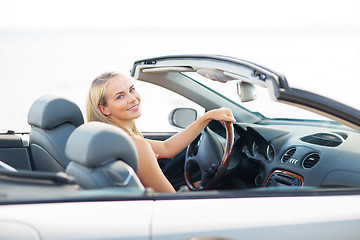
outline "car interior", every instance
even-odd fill
[[[230,125],[213,120],[193,142],[173,159],[159,159],[159,165],[176,190],[187,192],[178,194],[177,197],[204,197],[214,193],[217,197],[246,196],[251,195],[266,196],[270,193],[275,194],[327,194],[337,189],[354,191],[360,187],[360,167],[358,163],[359,153],[356,147],[360,139],[360,134],[355,130],[335,122],[305,121],[291,121],[283,119],[269,119],[245,110],[238,104],[192,80],[186,73],[191,70],[187,67],[143,71],[135,79],[157,84],[178,93],[199,104],[208,110],[224,106],[231,108],[238,122]],[[24,185],[41,188],[44,195],[48,195],[48,189],[53,192],[53,197],[65,195],[64,189],[73,192],[84,192],[96,189],[117,189],[125,196],[129,197],[126,193],[131,193],[133,198],[145,197],[162,197],[169,196],[154,193],[151,189],[145,189],[136,175],[137,161],[134,147],[129,136],[117,127],[97,122],[84,123],[83,116],[78,106],[73,102],[60,96],[45,95],[37,99],[30,108],[28,115],[28,122],[31,127],[30,134],[8,131],[0,134],[0,184],[10,184],[18,187],[13,191],[14,197]],[[177,127],[185,127],[196,119],[196,111],[180,108],[170,112],[169,121]],[[254,96],[251,83],[241,88],[243,101],[250,101]],[[168,135],[154,135],[143,133],[147,138],[165,139]],[[203,184],[198,188],[193,187],[193,182],[201,180]],[[211,76],[221,78],[220,72],[214,71]],[[199,74],[205,75],[210,73],[202,69]],[[184,191],[189,188],[194,191]]]

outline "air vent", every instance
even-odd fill
[[[292,148],[291,148],[285,152],[286,153],[282,156],[281,161],[282,162],[284,163],[288,161],[294,154],[296,150],[296,148],[294,147]]]
[[[320,155],[317,153],[312,153],[308,155],[307,155],[304,160],[302,166],[303,164],[303,168],[308,169],[309,169],[316,165],[320,159]]]
[[[332,132],[339,135],[345,140],[349,137],[348,136],[346,133],[342,132]]]
[[[318,134],[309,135],[301,138],[302,141],[305,142],[318,145],[330,147],[335,147],[340,145],[343,141],[337,134],[329,133],[316,133]]]

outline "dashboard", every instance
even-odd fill
[[[312,187],[360,187],[360,133],[348,128],[326,122],[310,122],[278,120],[268,120],[257,124],[234,124],[234,129],[235,141],[233,154],[228,170],[229,174],[242,180],[249,187],[266,187],[289,186],[303,187],[307,186]],[[212,122],[208,127],[213,131],[225,138],[224,131],[222,125],[218,123]]]

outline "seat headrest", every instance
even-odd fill
[[[34,126],[49,130],[57,126],[66,122],[70,123],[77,127],[84,123],[83,116],[78,106],[73,102],[64,98],[56,96],[50,95],[44,95],[39,98],[34,102],[30,108],[28,115],[28,123],[32,126]]]
[[[65,147],[65,153],[69,159],[79,164],[90,168],[94,168],[105,164],[111,161],[120,159],[127,163],[136,173],[138,166],[138,160],[135,145],[130,136],[118,127],[108,124],[100,122],[90,122],[82,125],[76,129],[74,131],[70,136]]]

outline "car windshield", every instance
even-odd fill
[[[320,120],[333,121],[330,119],[325,117],[303,109],[286,104],[277,102],[272,100],[267,89],[259,86],[255,86],[256,92],[256,99],[252,101],[246,102],[241,102],[239,95],[237,93],[237,84],[239,81],[235,80],[226,82],[226,83],[215,81],[210,80],[194,72],[185,72],[184,75],[192,79],[197,82],[202,84],[225,97],[241,106],[249,111],[262,116],[265,118],[274,119],[285,119],[308,120]]]

